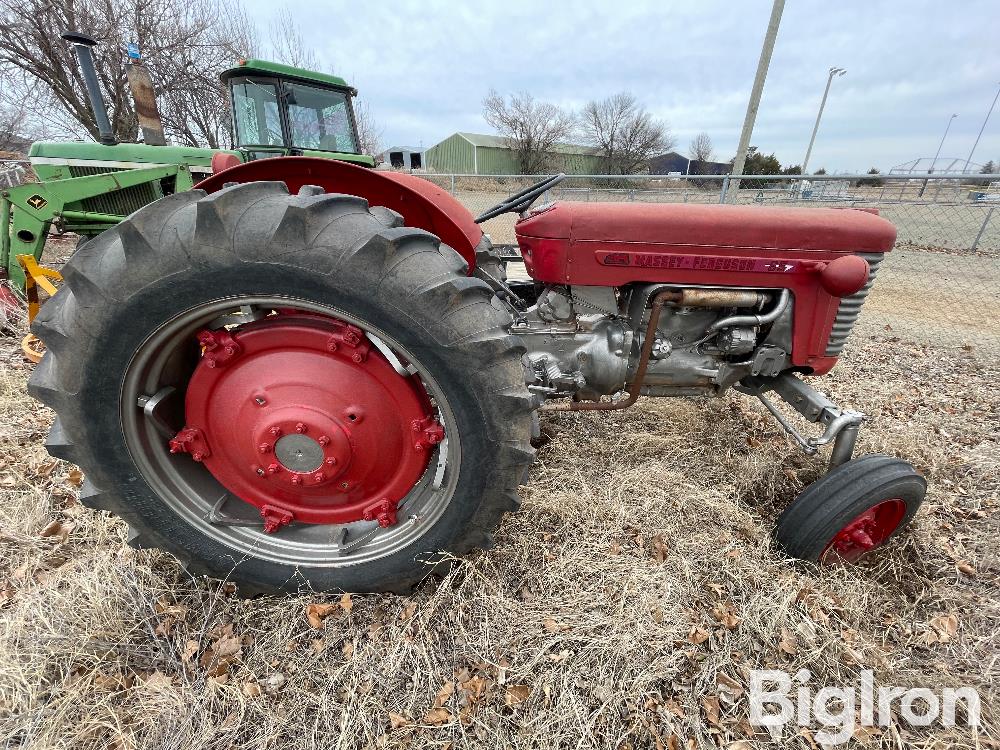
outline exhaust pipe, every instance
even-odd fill
[[[117,141],[114,136],[109,120],[105,103],[101,93],[94,63],[91,48],[97,44],[96,40],[84,34],[75,32],[65,32],[60,37],[73,44],[84,79],[98,129],[100,142],[105,145],[115,145]]]

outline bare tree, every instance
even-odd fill
[[[14,151],[20,146],[24,139],[27,113],[23,104],[7,104],[0,101],[0,152]]]
[[[506,141],[509,148],[513,149],[520,174],[537,174],[545,171],[551,159],[551,154],[555,145],[569,137],[575,125],[575,119],[571,114],[551,103],[536,101],[532,95],[524,92],[510,96],[509,100],[492,89],[483,102],[483,117]]]
[[[701,132],[691,141],[688,151],[690,159],[698,164],[692,164],[689,171],[694,174],[702,174],[705,170],[705,163],[713,161],[714,148],[710,137],[707,132]]]
[[[298,25],[287,5],[278,11],[269,36],[271,51],[277,61],[289,65],[314,71],[320,70],[322,66],[314,51],[307,45],[301,33]]]
[[[382,141],[383,129],[375,120],[366,102],[355,101],[354,110],[358,136],[358,149],[360,153],[375,157],[382,153],[383,149]]]
[[[643,171],[648,160],[671,149],[676,142],[665,122],[655,119],[638,101],[634,95],[628,92],[623,92],[599,101],[591,101],[585,106],[581,116],[581,128],[588,142],[597,147],[605,158],[609,173],[634,174]]]
[[[235,0],[0,0],[0,64],[20,72],[39,99],[50,98],[56,109],[48,115],[67,115],[95,139],[98,133],[81,74],[70,46],[58,36],[62,30],[83,31],[102,43],[95,51],[96,68],[107,103],[114,137],[124,141],[136,140],[138,125],[126,78],[127,59],[122,50],[125,42],[137,42],[153,79],[165,129],[173,139],[189,145],[224,146],[230,119],[224,91],[217,79],[218,72],[248,54],[255,42],[253,28]]]

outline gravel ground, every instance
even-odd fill
[[[563,414],[543,420],[545,443],[524,490],[524,509],[503,521],[494,550],[459,561],[451,573],[410,596],[306,596],[240,601],[225,583],[190,579],[169,555],[126,547],[124,523],[78,504],[79,470],[47,456],[42,445],[52,414],[24,394],[30,366],[20,357],[15,321],[0,341],[0,745],[14,748],[592,748],[817,748],[820,724],[787,728],[777,740],[750,725],[746,693],[750,669],[810,670],[812,686],[856,686],[861,670],[873,670],[876,685],[977,688],[983,704],[978,733],[963,725],[913,727],[895,718],[888,728],[858,728],[855,747],[979,748],[999,746],[1000,565],[997,556],[1000,461],[1000,364],[992,351],[977,346],[938,348],[875,325],[854,336],[838,369],[818,383],[836,399],[870,415],[859,450],[905,456],[930,481],[929,497],[911,529],[869,564],[854,568],[819,568],[787,560],[771,547],[770,530],[780,509],[823,471],[823,459],[802,457],[758,405],[740,396],[716,400],[649,400],[612,415]]]

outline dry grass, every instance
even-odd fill
[[[853,686],[861,669],[873,669],[878,686],[975,685],[983,699],[983,722],[978,738],[966,728],[892,726],[880,734],[861,734],[863,747],[983,747],[1000,737],[997,690],[1000,618],[996,537],[1000,464],[1000,367],[994,357],[883,339],[855,340],[836,373],[822,382],[834,396],[872,415],[860,449],[904,455],[930,480],[931,493],[911,532],[869,567],[822,570],[787,560],[771,548],[769,531],[780,508],[822,471],[822,462],[801,457],[757,406],[739,397],[719,401],[645,400],[633,410],[609,416],[563,415],[543,423],[550,440],[538,453],[522,512],[504,521],[494,550],[462,560],[450,575],[409,597],[378,596],[236,599],[226,585],[190,580],[169,556],[125,547],[123,523],[78,505],[72,466],[50,460],[41,446],[51,415],[23,393],[28,367],[9,335],[0,341],[0,742],[15,748],[306,748],[593,747],[813,747],[813,736],[788,730],[780,743],[747,731],[746,679],[749,668],[811,669],[814,685]],[[958,632],[948,638],[935,618],[955,614]]]

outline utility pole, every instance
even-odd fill
[[[988,121],[997,103],[997,100],[1000,99],[1000,89],[999,87],[997,93],[985,118],[983,124],[971,149],[964,166],[963,173],[967,171],[973,155],[978,145],[980,139],[984,131]]]
[[[837,67],[831,67],[826,85],[817,116],[804,160],[802,164],[802,176],[808,175],[807,168],[811,153],[831,86],[834,76],[842,76],[846,73],[845,69]]]
[[[784,6],[784,0],[774,0],[767,30],[763,44],[739,142],[734,163],[732,174],[741,175],[743,171],[762,92],[774,46]],[[734,191],[738,191],[740,182],[738,178],[731,187]]]

